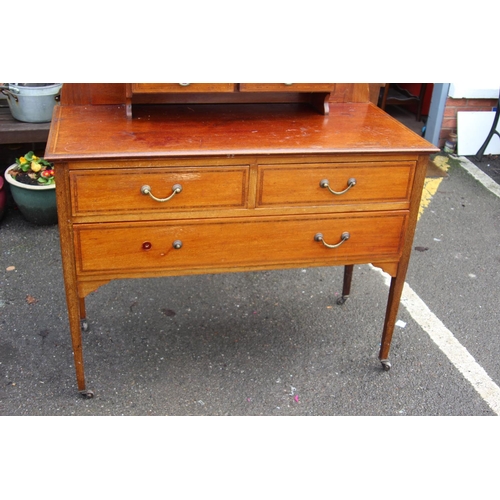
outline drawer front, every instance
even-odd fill
[[[182,167],[139,169],[128,168],[114,169],[75,170],[70,172],[72,212],[74,216],[130,214],[134,213],[157,212],[164,213],[183,210],[204,210],[242,208],[247,206],[249,167],[244,166],[190,168]],[[171,197],[168,201],[157,201],[144,191],[143,186],[149,186],[149,193],[162,200]],[[176,186],[181,188],[180,192],[174,193]]]
[[[142,93],[178,93],[201,92],[233,92],[235,88],[235,83],[134,83],[132,86],[132,92],[137,94]]]
[[[351,261],[356,262],[400,258],[407,215],[403,212],[375,212],[370,215],[354,214],[343,216],[312,216],[272,218],[211,219],[164,222],[157,224],[139,222],[135,223],[79,224],[75,226],[75,244],[78,270],[79,275],[92,274],[122,273],[132,275],[155,271],[194,271],[203,272],[258,268],[271,268],[279,266],[322,265],[333,265]],[[349,238],[343,241],[344,233],[349,233]],[[334,249],[324,245],[339,245]],[[319,233],[323,234],[322,238],[315,237]]]
[[[275,91],[284,92],[332,92],[336,85],[332,83],[239,83],[239,90],[243,92],[277,92]]]
[[[328,164],[318,164],[291,166],[262,165],[259,167],[257,207],[285,206],[304,206],[337,205],[377,202],[409,202],[415,166],[413,161],[395,163],[389,162],[340,164],[336,165]]]

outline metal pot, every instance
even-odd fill
[[[10,83],[0,87],[0,90],[7,98],[12,116],[16,119],[23,122],[40,123],[51,121],[54,105],[59,101],[60,91],[62,87],[62,83]]]

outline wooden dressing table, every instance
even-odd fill
[[[342,302],[348,297],[354,264],[372,263],[392,276],[379,357],[384,369],[389,369],[388,353],[409,260],[429,154],[438,150],[368,101],[368,85],[348,84],[67,84],[63,87],[60,106],[55,108],[45,158],[55,163],[59,224],[63,268],[78,389],[85,397],[93,397],[85,382],[81,331],[86,329],[85,296],[113,279],[280,269],[299,267],[345,265]]]

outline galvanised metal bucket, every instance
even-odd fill
[[[62,87],[62,83],[10,83],[0,87],[0,91],[7,97],[8,102],[12,116],[16,119],[23,122],[40,123],[51,121],[54,106],[59,100],[60,92]]]

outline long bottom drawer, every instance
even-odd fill
[[[333,216],[302,216],[271,218],[210,219],[177,221],[124,223],[88,224],[76,225],[74,230],[77,261],[77,272],[81,275],[97,275],[115,272],[130,274],[153,271],[204,270],[239,268],[258,268],[300,265],[334,265],[351,260],[355,262],[400,258],[407,212],[370,213]]]

